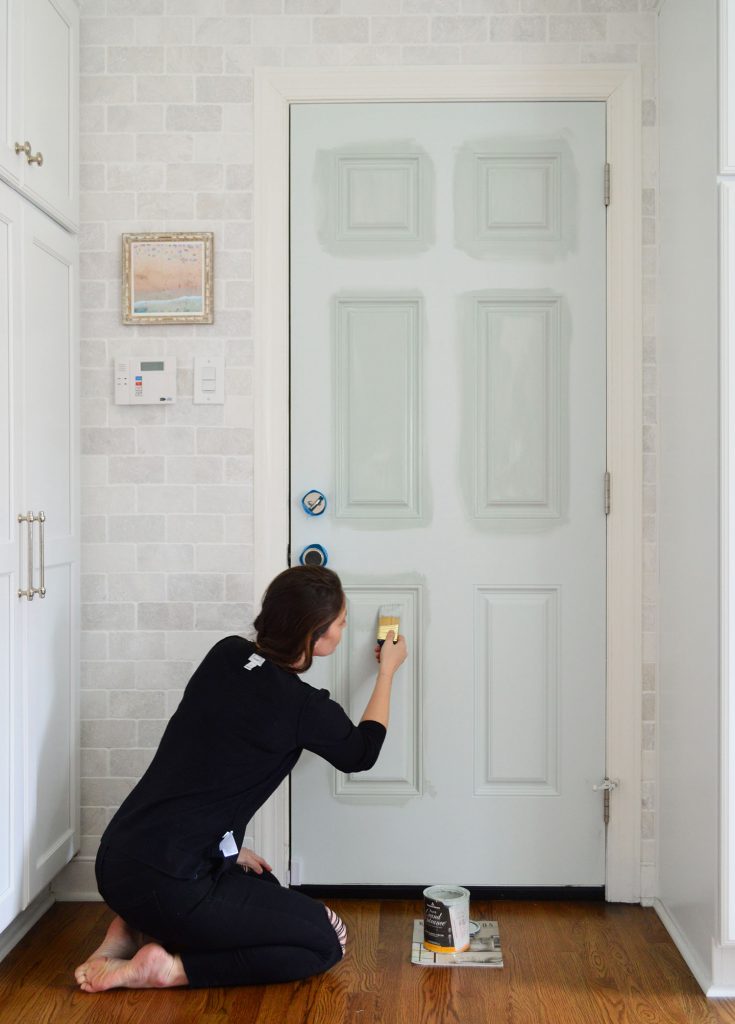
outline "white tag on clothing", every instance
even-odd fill
[[[235,856],[238,854],[239,850],[233,836],[233,832],[229,831],[223,836],[219,846],[219,848],[224,857]]]
[[[261,656],[256,654],[251,654],[248,661],[244,666],[245,669],[249,671],[256,667],[260,667],[264,663],[265,659]]]

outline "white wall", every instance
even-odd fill
[[[711,970],[712,941],[717,929],[719,614],[719,422],[717,142],[717,1],[699,0],[694,15],[691,0],[666,0],[659,17],[660,222],[659,333],[660,398],[659,483],[660,636],[658,861],[660,902],[682,950],[706,988]]]
[[[627,63],[640,65],[643,77],[645,394],[645,495],[644,733],[643,892],[652,896],[656,655],[655,561],[656,557],[655,228],[657,173],[655,0],[82,0],[82,331],[83,502],[82,857],[66,871],[56,888],[67,896],[95,892],[90,865],[106,822],[145,768],[194,664],[220,635],[246,630],[255,598],[252,592],[252,369],[253,226],[252,213],[252,72],[256,65],[527,64]],[[213,326],[153,328],[120,325],[120,232],[163,229],[215,231],[216,314]],[[122,409],[112,404],[112,361],[117,355],[159,353],[175,354],[180,364],[178,404],[171,408]],[[192,405],[192,358],[198,353],[226,355],[226,403],[218,408]]]

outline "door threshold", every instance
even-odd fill
[[[493,900],[560,901],[564,900],[605,902],[605,885],[599,886],[468,886],[473,900]],[[384,900],[388,899],[419,900],[423,898],[423,890],[433,883],[412,885],[346,885],[310,884],[291,887],[293,891],[299,892],[312,897],[330,899],[365,899]]]

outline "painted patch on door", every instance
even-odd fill
[[[421,720],[422,706],[421,676],[422,626],[422,587],[417,585],[356,585],[344,584],[347,601],[348,629],[332,660],[332,692],[354,720],[359,720],[370,697],[375,682],[376,668],[374,653],[376,620],[380,607],[389,604],[400,609],[401,632],[406,638],[410,656],[398,672],[392,698],[390,727],[378,763],[369,771],[351,774],[335,771],[334,796],[378,797],[383,796],[421,796],[422,768]]]
[[[476,390],[474,408],[475,494],[474,513],[476,517],[555,518],[559,517],[560,481],[560,348],[561,302],[559,296],[529,293],[474,295],[474,378]]]
[[[469,143],[459,150],[455,170],[455,241],[458,248],[479,259],[528,257],[534,260],[560,258],[575,247],[576,176],[569,146],[564,139],[496,139]]]
[[[428,249],[434,242],[433,167],[425,152],[411,142],[386,142],[356,147],[347,147],[318,153],[315,166],[314,187],[320,242],[327,251],[340,256],[354,257],[379,256],[395,257],[411,255]]]
[[[390,520],[421,517],[421,347],[422,303],[416,296],[377,295],[362,298],[338,297],[334,303],[336,517]]]

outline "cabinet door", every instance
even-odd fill
[[[21,130],[24,140],[30,141],[33,156],[42,153],[43,164],[25,163],[24,182],[26,192],[43,207],[69,225],[78,223],[77,175],[78,45],[78,11],[72,0],[23,0],[22,84],[23,104]]]
[[[18,435],[15,424],[19,415],[21,394],[18,361],[14,358],[20,349],[20,291],[21,197],[7,185],[0,183],[0,931],[7,925],[21,909],[21,880],[23,864],[23,846],[21,729],[21,655],[19,632],[22,609],[17,594],[19,583],[19,554],[17,513],[20,509]]]
[[[21,183],[24,175],[25,161],[24,155],[15,152],[15,143],[24,141],[20,136],[20,106],[21,98],[19,85],[20,55],[17,50],[20,29],[19,10],[14,0],[0,0],[0,174],[15,185]]]
[[[77,275],[76,239],[35,208],[26,203],[24,242],[24,407],[23,430],[24,503],[29,510],[45,513],[45,555],[42,566],[38,542],[34,552],[35,585],[39,585],[44,570],[45,597],[25,604],[25,669],[24,673],[26,761],[26,902],[33,898],[72,857],[77,847],[78,821],[78,633],[79,629],[78,424],[78,340],[76,299]]]

